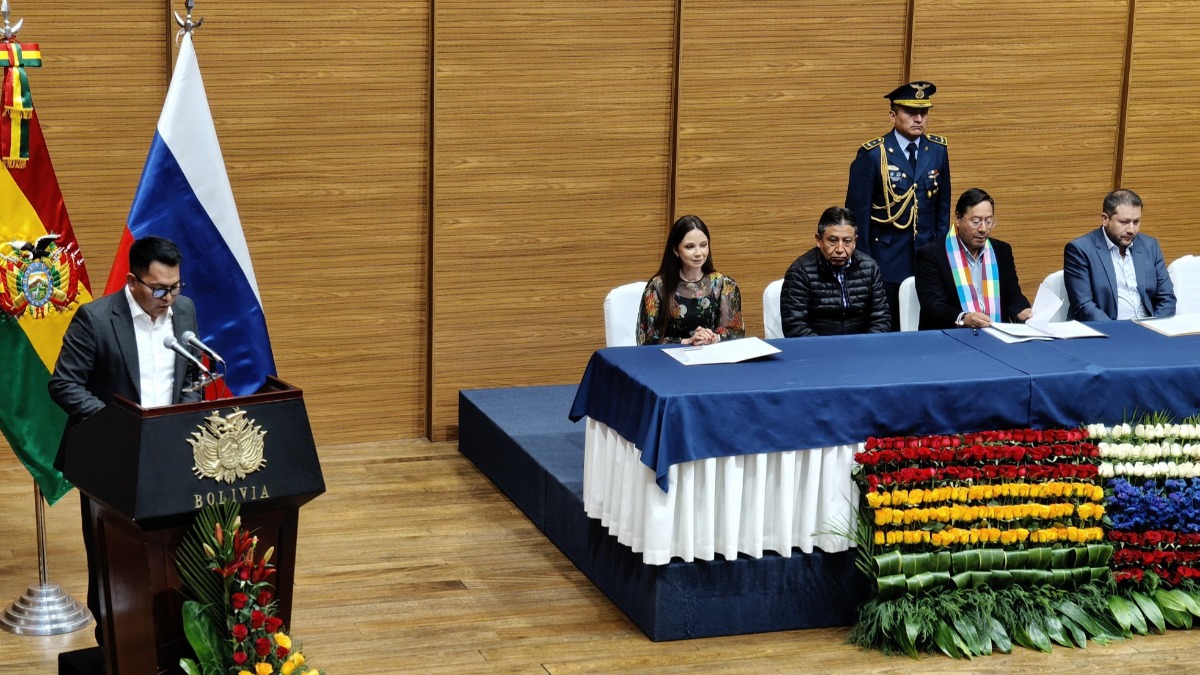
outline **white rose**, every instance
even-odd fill
[[[1134,463],[1133,468],[1132,475],[1139,477],[1143,477],[1147,476],[1146,464],[1139,462],[1135,464]]]
[[[1131,426],[1127,423],[1124,423],[1120,425],[1121,431],[1121,436],[1129,436],[1132,432]]]
[[[1154,429],[1155,437],[1160,438],[1164,437],[1166,432],[1163,424],[1159,423]]]
[[[1113,477],[1115,473],[1113,464],[1106,462],[1102,462],[1098,468],[1098,472],[1101,477],[1109,478]]]
[[[1183,452],[1182,446],[1178,443],[1173,443],[1170,449],[1172,457],[1178,457],[1182,456]]]
[[[1167,476],[1171,478],[1178,478],[1180,475],[1179,466],[1173,463],[1168,466]]]

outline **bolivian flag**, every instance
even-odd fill
[[[3,109],[0,113],[0,239],[0,429],[21,461],[26,465],[51,505],[71,488],[53,465],[67,416],[49,397],[47,385],[59,353],[63,336],[77,306],[92,299],[89,282],[29,92],[25,67],[41,65],[38,45],[1,41],[3,70]]]

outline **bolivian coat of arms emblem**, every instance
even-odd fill
[[[60,246],[56,243],[60,235],[52,233],[39,237],[34,243],[18,240],[0,242],[0,318],[6,316],[18,319],[27,316],[42,319],[50,309],[65,311],[75,302],[79,292],[82,260],[73,246]]]
[[[246,410],[235,408],[233,412],[223,417],[215,411],[209,415],[188,440],[193,450],[194,465],[193,472],[200,478],[211,478],[217,481],[231,484],[262,468],[266,463],[264,456],[264,437],[267,433],[251,419],[246,417]]]

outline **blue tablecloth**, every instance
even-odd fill
[[[964,330],[773,340],[782,353],[761,360],[731,365],[683,366],[654,346],[601,349],[591,357],[569,415],[576,421],[585,415],[607,425],[642,451],[642,462],[653,470],[663,490],[670,465],[711,457],[814,448],[860,442],[869,436],[942,434],[1001,428],[1073,425],[1088,422],[1119,422],[1137,411],[1170,410],[1181,416],[1200,411],[1200,336],[1168,338],[1129,322],[1100,322],[1094,326],[1111,337],[1011,344]]]

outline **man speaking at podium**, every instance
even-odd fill
[[[62,348],[48,387],[52,399],[68,413],[67,430],[105,407],[118,394],[147,407],[202,400],[200,391],[183,392],[188,364],[163,343],[171,335],[180,340],[184,332],[198,330],[193,302],[179,294],[183,288],[180,275],[181,251],[172,241],[157,237],[143,237],[132,244],[129,251],[129,270],[124,288],[80,307],[64,335]],[[87,606],[97,621],[96,638],[102,647],[96,560],[90,535],[90,501],[81,494],[84,539],[89,575]],[[66,430],[54,466],[63,469]]]

